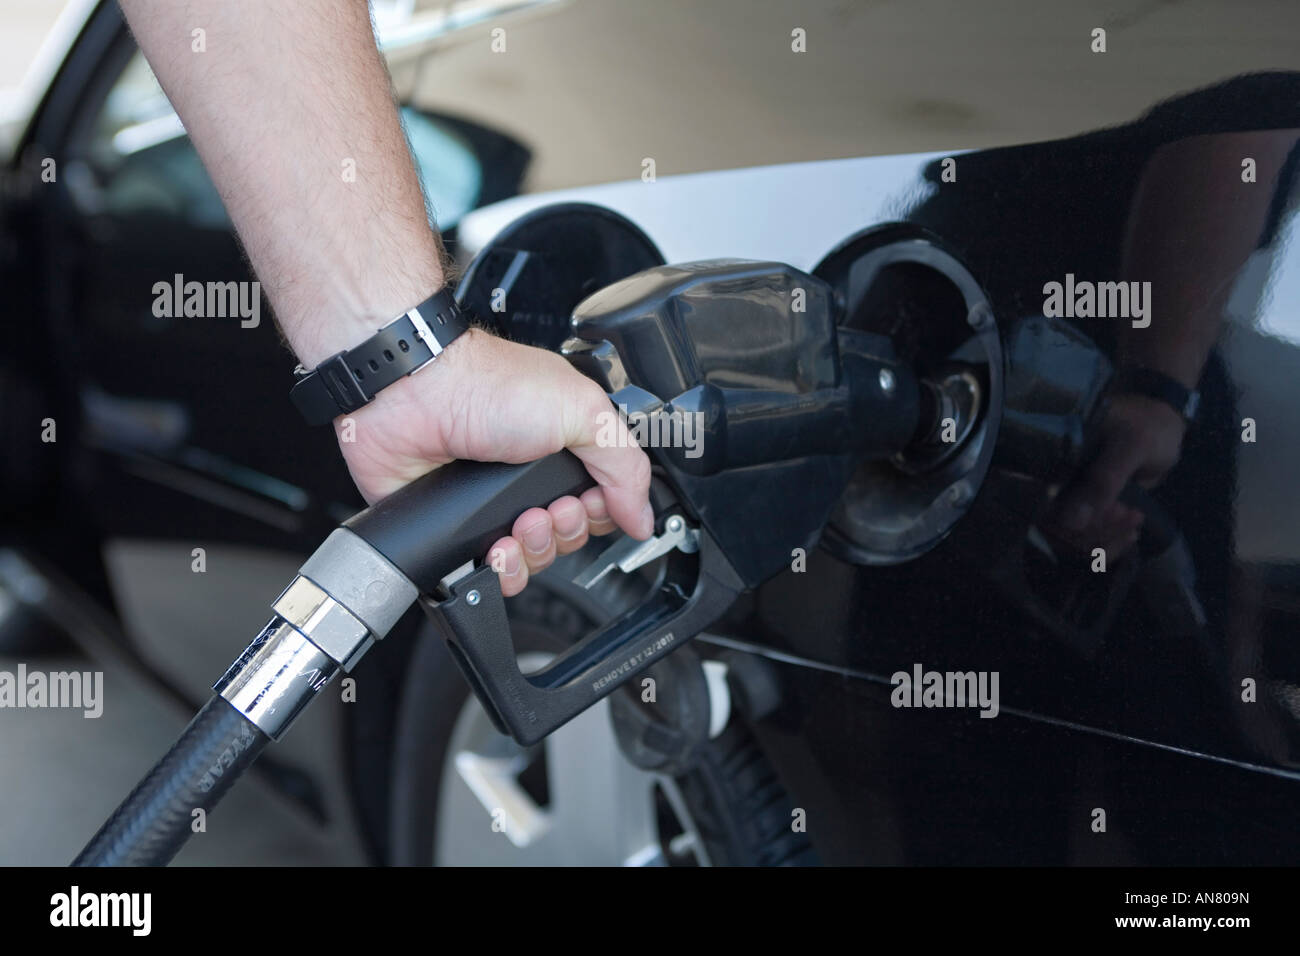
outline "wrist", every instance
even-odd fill
[[[1149,347],[1140,350],[1124,351],[1118,356],[1117,371],[1121,376],[1132,370],[1151,370],[1167,377],[1189,390],[1195,389],[1199,381],[1204,362],[1190,355],[1184,355],[1173,349],[1157,350]]]
[[[285,339],[304,368],[314,368],[332,355],[355,347],[399,315],[425,301],[445,285],[445,270],[436,261],[423,270],[378,284],[363,286],[358,283],[332,282],[304,301],[291,304],[286,315],[277,314]]]
[[[471,325],[468,330],[456,338],[435,361],[415,374],[404,377],[378,393],[372,401],[356,413],[372,420],[383,418],[390,414],[406,415],[413,404],[426,404],[433,395],[454,393],[465,380],[464,376],[487,361],[484,354],[494,336],[484,329]]]
[[[1135,392],[1121,392],[1112,399],[1112,407],[1117,406],[1132,415],[1173,428],[1186,430],[1187,420],[1167,402]]]
[[[1191,422],[1196,416],[1199,405],[1199,394],[1193,386],[1186,384],[1184,379],[1150,366],[1129,366],[1119,370],[1117,377],[1118,390],[1123,394],[1140,397],[1163,406],[1185,423]]]
[[[385,322],[375,331],[357,343],[333,353],[310,369],[300,364],[294,371],[294,381],[289,398],[309,425],[322,425],[343,415],[356,412],[371,404],[381,395],[436,364],[442,368],[453,362],[448,351],[470,332],[472,318],[460,309],[448,287],[443,286],[428,298]]]

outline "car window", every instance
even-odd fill
[[[219,228],[231,226],[224,207],[196,152],[143,56],[136,52],[109,91],[93,123],[87,156],[99,186],[98,211],[119,215],[153,212],[182,217],[198,227]],[[472,144],[458,125],[403,106],[402,117],[421,175],[429,207],[441,230],[450,229],[480,202],[485,172]]]

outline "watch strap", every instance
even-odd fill
[[[1128,393],[1140,395],[1169,404],[1188,424],[1195,419],[1199,405],[1199,392],[1193,389],[1189,389],[1172,377],[1153,369],[1141,367],[1124,369],[1119,376],[1119,385],[1121,390]]]
[[[334,354],[310,372],[301,366],[294,370],[297,381],[290,391],[290,399],[310,425],[324,425],[339,415],[357,410],[367,404],[384,388],[426,366],[469,327],[468,319],[460,310],[449,290],[444,287],[424,302],[395,319],[355,348]]]

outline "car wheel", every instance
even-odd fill
[[[702,747],[690,770],[675,777],[637,768],[621,754],[605,699],[531,748],[525,748],[496,731],[432,627],[425,627],[411,657],[396,721],[389,824],[391,862],[400,865],[794,865],[816,862],[805,834],[792,832],[790,799],[768,761],[738,717]],[[627,595],[597,601],[565,579],[565,568],[558,563],[555,572],[536,577],[524,594],[507,602],[521,669],[533,670],[626,605]]]

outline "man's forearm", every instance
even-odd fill
[[[1125,328],[1119,344],[1122,363],[1156,368],[1194,389],[1218,335],[1233,281],[1258,243],[1282,166],[1296,139],[1295,131],[1280,130],[1198,136],[1158,148],[1148,162],[1133,203],[1124,253],[1124,277],[1151,282],[1159,311],[1149,328]],[[1243,156],[1257,159],[1258,184],[1243,184],[1239,178]]]
[[[186,127],[220,193],[290,343],[302,363],[311,368],[338,351],[354,348],[392,318],[418,305],[444,284],[440,242],[426,214],[424,199],[363,0],[120,0],[134,33]],[[333,421],[343,455],[362,495],[372,502],[453,459],[523,463],[568,448],[583,461],[598,487],[528,509],[491,548],[506,596],[520,592],[532,574],[616,526],[642,540],[653,534],[654,514],[648,497],[651,463],[619,421],[619,435],[608,441],[601,422],[611,409],[606,394],[559,355],[471,330],[452,343],[426,373],[402,377],[353,414]]]
[[[294,4],[255,0],[119,0],[139,44],[184,123],[224,201],[284,331],[300,360],[309,367],[371,335],[380,324],[425,299],[442,283],[441,244],[427,220],[422,192],[363,0],[295,0]],[[194,30],[203,30],[203,51],[195,51]]]

